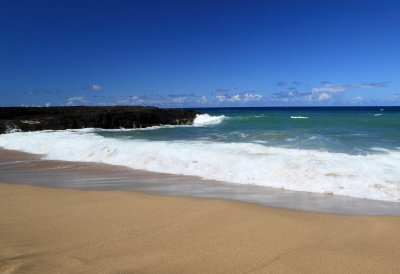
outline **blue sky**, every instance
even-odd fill
[[[46,1],[0,0],[0,106],[39,105],[151,105],[166,107],[272,106],[377,105],[400,105],[400,1],[394,1],[204,1],[99,1],[70,0],[66,1]]]

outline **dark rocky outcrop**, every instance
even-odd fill
[[[191,124],[196,116],[196,112],[192,110],[176,109],[162,109],[154,107],[128,106],[109,106],[111,107],[97,106],[90,107],[82,106],[77,107],[0,107],[0,134],[15,130],[27,131],[50,130],[57,130],[87,128],[102,128],[107,129],[130,128],[136,128],[170,124],[170,125]]]

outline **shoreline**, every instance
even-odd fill
[[[151,194],[206,199],[236,201],[253,204],[257,204],[268,207],[310,212],[318,212],[341,215],[367,215],[400,216],[400,203],[354,198],[343,196],[284,190],[258,186],[234,184],[201,179],[196,177],[152,172],[131,169],[126,167],[103,164],[99,163],[44,160],[38,155],[12,150],[0,149],[0,181],[5,181],[11,183],[70,189],[126,191],[131,191]],[[52,180],[57,177],[57,181]]]
[[[343,216],[278,209],[232,201],[196,199],[185,197],[162,196],[124,191],[86,191],[0,183],[0,236],[0,272],[61,273],[109,273],[113,272],[168,273],[285,273],[289,272],[320,273],[361,272],[365,273],[394,272],[400,268],[400,244],[400,217],[374,216]]]

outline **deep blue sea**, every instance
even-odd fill
[[[15,133],[0,135],[0,147],[15,149],[37,154],[43,154],[45,158],[59,160],[99,162],[150,171],[197,176],[205,179],[216,180],[236,184],[249,184],[301,191],[322,193],[396,202],[400,202],[400,107],[306,107],[302,108],[217,108],[195,109],[203,114],[199,115],[192,126],[162,126],[143,129],[102,130],[96,129]]]

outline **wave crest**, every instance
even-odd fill
[[[195,119],[194,120],[193,125],[197,126],[201,126],[218,124],[224,120],[226,116],[222,115],[216,116],[212,116],[208,114],[197,114]]]

